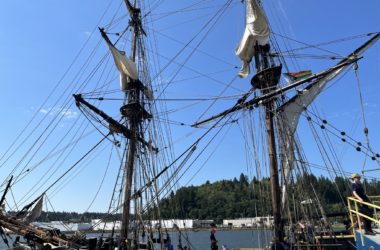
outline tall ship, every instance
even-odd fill
[[[288,34],[294,32],[281,1],[238,0],[208,1],[167,1],[117,0],[105,4],[100,20],[91,31],[85,31],[85,42],[57,84],[52,87],[46,98],[39,97],[40,106],[34,107],[29,119],[0,155],[1,178],[0,221],[0,234],[7,249],[170,249],[170,244],[181,250],[185,244],[195,249],[218,249],[212,244],[198,246],[185,237],[186,225],[178,217],[169,230],[164,217],[171,213],[164,204],[180,187],[192,184],[194,179],[207,180],[223,179],[222,174],[245,172],[253,189],[260,190],[255,207],[256,214],[270,211],[271,224],[264,229],[269,238],[256,248],[264,249],[380,249],[380,234],[366,235],[361,222],[366,219],[378,227],[379,196],[372,197],[372,204],[344,194],[352,172],[359,172],[369,180],[377,180],[380,159],[378,137],[369,108],[376,115],[376,103],[367,103],[368,90],[375,93],[376,73],[367,58],[379,67],[379,32],[362,29],[361,34],[351,34],[345,37],[335,37],[327,26],[323,37],[317,37],[314,27],[310,27],[306,42]],[[45,211],[71,208],[85,211],[103,210],[108,216],[91,226],[104,225],[103,231],[95,236],[80,232],[66,234],[56,229],[42,227],[33,222]],[[339,213],[330,213],[316,191],[322,189],[313,183],[313,172],[335,181],[341,204]],[[337,230],[331,217],[343,216],[347,227],[343,230]],[[370,216],[362,213],[362,206],[368,206],[376,212]],[[268,185],[254,184],[260,179],[268,179]],[[319,108],[321,99],[328,102],[328,107]],[[347,170],[345,164],[351,163],[360,165]],[[312,10],[307,10],[300,18],[307,19]],[[244,170],[231,168],[240,163]],[[177,209],[186,210],[180,202]],[[92,6],[88,6],[84,12],[89,13]],[[247,204],[246,211],[254,209]]]

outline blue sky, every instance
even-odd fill
[[[0,153],[4,153],[35,113],[41,118],[47,112],[64,112],[64,117],[57,125],[62,129],[60,136],[81,115],[71,99],[71,107],[52,110],[56,98],[70,85],[85,82],[85,77],[75,78],[76,74],[99,40],[97,26],[107,25],[116,11],[116,18],[124,15],[124,7],[119,8],[121,1],[111,1],[110,8],[101,20],[102,15],[109,5],[107,1],[71,1],[40,1],[34,2],[4,1],[0,2],[0,80],[2,88],[0,95],[0,114],[2,118]],[[190,44],[199,48],[193,55],[189,48],[175,60],[179,63],[188,62],[176,76],[176,67],[170,66],[159,76],[162,83],[173,80],[166,90],[166,98],[208,98],[218,96],[236,75],[240,63],[234,52],[244,29],[244,9],[240,1],[234,0],[230,8],[207,34],[202,33]],[[309,44],[317,44],[348,37],[379,31],[379,18],[380,2],[373,0],[362,3],[350,0],[317,1],[273,0],[263,3],[272,27],[280,44],[286,41],[293,48],[305,46],[280,37],[284,36]],[[198,11],[182,11],[173,15],[172,11],[188,6],[199,1],[177,1],[169,0],[152,9],[151,17],[155,26],[149,25],[149,40],[154,34],[160,56],[150,51],[149,55],[158,58],[161,68],[168,62],[164,57],[173,58],[185,43],[189,42],[225,1],[205,1],[195,7]],[[233,125],[223,131],[202,157],[199,164],[194,166],[180,182],[198,185],[208,180],[213,181],[238,177],[242,172],[252,176],[252,171],[248,170],[242,133],[243,122],[239,120],[239,125]],[[316,107],[322,116],[341,130],[348,131],[355,139],[365,142],[359,99],[354,73],[350,72],[317,97]],[[378,139],[380,135],[376,130],[380,120],[378,109],[378,74],[380,67],[380,45],[377,44],[367,52],[359,64],[359,70],[366,117],[372,148],[380,150]],[[87,190],[96,190],[105,171],[95,158],[87,167],[77,174],[77,178],[70,182],[70,187],[64,189],[52,198],[58,210],[69,210],[84,211],[95,195]],[[351,147],[336,140],[334,145],[346,171],[357,172],[362,170],[365,158]],[[299,133],[309,161],[316,164],[322,164],[315,142],[305,121],[301,120]],[[204,130],[200,130],[188,137],[189,127],[172,126],[173,138],[176,156],[189,146]],[[188,124],[195,122],[208,106],[211,102],[199,104],[170,115],[171,120]],[[334,61],[301,59],[295,64],[288,64],[292,71],[311,69],[315,72],[334,65]],[[105,179],[108,189],[100,194],[91,210],[97,211],[106,210],[108,202],[101,201],[109,196],[116,170],[110,166]],[[366,40],[362,38],[321,47],[344,56]],[[239,95],[250,88],[249,80],[235,79],[222,96]],[[234,101],[220,101],[202,116],[207,117],[233,105]],[[22,157],[21,152],[0,169],[1,181]],[[19,183],[14,190],[19,199],[35,176]],[[66,71],[86,41],[89,41],[75,64],[65,76]],[[170,102],[167,107],[172,110],[192,103]],[[52,142],[42,149],[40,157],[56,144]],[[106,53],[106,46],[100,43],[98,56]],[[88,147],[97,141],[99,137],[85,141]],[[366,168],[379,166],[367,159]],[[327,54],[322,51],[311,50],[304,53]],[[83,145],[78,151],[79,155],[89,149]],[[85,91],[93,90],[94,78]],[[52,90],[56,90],[48,101],[43,102]],[[24,142],[22,153],[30,146],[29,142]],[[121,18],[120,25],[127,24],[127,18]],[[118,80],[115,78],[113,90],[118,88]],[[121,31],[120,26],[114,26],[113,32]],[[317,169],[312,169],[317,174],[327,174]],[[198,71],[211,77],[199,76]],[[191,178],[200,167],[200,173]],[[117,115],[118,108],[110,111]],[[210,160],[206,158],[215,150]],[[74,163],[67,159],[66,165]],[[371,176],[378,176],[378,172],[374,172]],[[204,161],[208,162],[202,167]]]

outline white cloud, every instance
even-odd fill
[[[64,119],[72,119],[76,118],[78,114],[77,112],[72,110],[69,108],[41,108],[39,112],[43,114],[48,114],[46,115],[53,116],[60,115],[64,117]]]
[[[364,103],[364,106],[370,108],[376,108],[379,106],[375,103],[371,103],[368,102]]]
[[[84,34],[86,37],[90,37],[92,34],[93,33],[89,31],[85,31]]]

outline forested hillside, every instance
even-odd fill
[[[176,193],[172,192],[169,196],[162,200],[160,204],[160,212],[162,217],[167,219],[174,218],[207,219],[213,219],[220,223],[224,219],[229,219],[245,217],[265,216],[271,214],[270,193],[270,182],[268,178],[260,180],[254,179],[250,182],[245,175],[241,174],[238,180],[236,177],[232,180],[223,180],[213,183],[207,182],[200,186],[191,186],[180,188]],[[347,197],[350,193],[348,185],[348,179],[344,179],[339,176],[332,181],[324,177],[317,177],[313,175],[309,175],[299,179],[297,184],[295,184],[288,189],[295,201],[305,197],[313,198],[314,189],[318,196],[327,213],[332,212],[343,212],[344,207],[342,201],[346,201]],[[51,221],[58,220],[65,221],[88,222],[92,219],[121,220],[121,215],[107,215],[103,213],[86,213],[82,214],[74,212],[43,212],[40,221]],[[366,191],[370,195],[380,194],[380,181],[365,182]],[[291,201],[291,207],[293,207],[293,201]]]
[[[198,187],[193,186],[180,188],[175,194],[173,192],[165,199],[161,201],[161,215],[165,218],[214,219],[217,221],[224,219],[228,219],[245,217],[264,216],[271,214],[270,201],[270,183],[268,177],[261,180],[254,179],[252,182],[248,182],[247,176],[241,174],[239,179],[218,181],[212,184],[208,182]],[[334,182],[325,177],[317,177],[313,175],[309,175],[299,179],[298,183],[290,187],[289,190],[296,202],[307,197],[314,198],[314,189],[327,213],[336,212],[344,212],[344,207],[343,203],[350,194],[348,180],[340,177],[335,178]],[[366,191],[370,195],[380,194],[380,181],[365,182]],[[291,200],[291,207],[293,207],[293,201]]]

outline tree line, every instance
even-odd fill
[[[192,186],[180,188],[176,193],[172,192],[169,196],[161,201],[160,208],[162,217],[167,218],[213,219],[220,223],[224,219],[230,219],[248,217],[267,216],[272,214],[271,205],[271,197],[270,182],[269,178],[265,178],[258,180],[255,178],[249,182],[247,176],[241,174],[239,179],[235,178],[232,180],[223,180],[213,183],[207,182],[200,186]],[[301,201],[310,198],[318,197],[319,200],[326,213],[344,212],[344,203],[347,204],[347,197],[352,195],[349,186],[349,181],[347,178],[337,177],[333,180],[322,176],[318,177],[312,174],[298,177],[297,182],[288,185],[288,200],[290,208],[300,205]],[[380,191],[380,181],[373,180],[369,182],[365,181],[363,184],[368,195],[378,195]]]
[[[272,214],[271,207],[271,197],[270,182],[269,178],[264,178],[260,180],[254,178],[250,182],[247,176],[241,174],[239,178],[235,178],[232,180],[223,180],[212,183],[208,182],[199,186],[191,186],[183,187],[174,192],[173,191],[165,198],[161,200],[159,206],[160,214],[163,219],[170,219],[174,218],[183,219],[212,219],[220,223],[223,219],[230,219],[248,217],[267,216]],[[291,184],[288,188],[290,207],[300,203],[301,199],[307,197],[313,197],[317,196],[320,202],[327,213],[338,212],[342,212],[343,204],[348,201],[346,199],[350,194],[348,179],[337,177],[333,180],[327,178],[322,176],[317,177],[312,174],[299,177],[296,183]],[[93,219],[104,219],[108,221],[117,220],[121,219],[121,214],[109,215],[105,213],[89,212],[84,213],[70,212],[43,212],[38,220],[42,222],[55,221],[89,222]],[[367,194],[372,195],[380,194],[380,181],[373,180],[364,182]],[[154,212],[151,209],[148,213]]]

